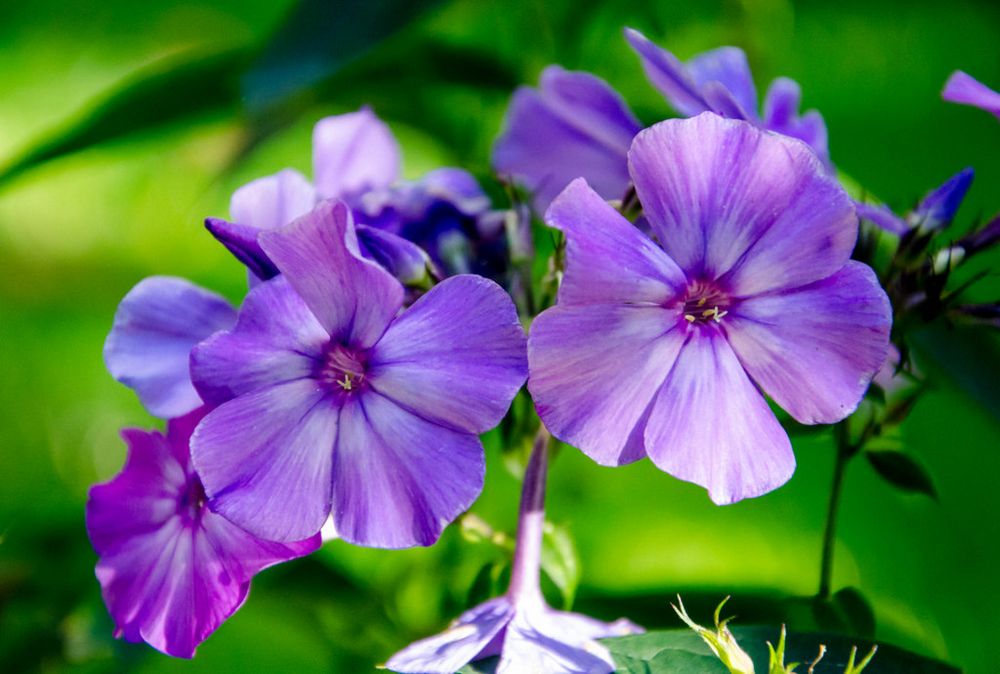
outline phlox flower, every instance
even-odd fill
[[[576,446],[602,465],[619,465],[647,456],[664,471],[707,488],[713,501],[722,505],[768,492],[790,479],[795,463],[789,439],[762,394],[766,394],[802,424],[833,423],[853,412],[886,357],[891,316],[888,300],[871,268],[849,259],[859,230],[851,200],[805,144],[744,122],[704,113],[687,120],[667,120],[638,134],[629,153],[630,172],[652,239],[626,220],[581,179],[573,182],[548,209],[546,222],[566,235],[566,267],[556,306],[536,317],[529,335],[530,390],[543,423],[557,437]]]
[[[131,641],[145,641],[160,651],[178,657],[192,658],[197,646],[242,605],[248,593],[251,578],[263,568],[313,552],[321,543],[318,535],[297,542],[279,543],[262,540],[234,525],[208,508],[203,487],[190,462],[189,437],[206,410],[201,409],[169,422],[166,433],[128,429],[122,432],[129,449],[126,465],[114,479],[91,488],[86,510],[88,534],[99,557],[96,572],[104,599],[116,625],[115,635]]]
[[[955,71],[948,79],[942,92],[943,99],[951,102],[973,106],[991,113],[1000,120],[1000,93],[996,92],[963,71]]]
[[[193,382],[203,399],[218,406],[202,421],[193,438],[193,458],[215,510],[256,535],[290,541],[317,532],[332,510],[336,532],[349,543],[390,548],[433,544],[443,527],[472,503],[482,488],[484,469],[483,448],[477,436],[498,424],[527,375],[525,337],[510,297],[494,282],[474,275],[457,275],[442,281],[402,312],[404,288],[393,276],[361,255],[349,208],[342,202],[327,201],[285,227],[261,233],[259,243],[281,274],[251,289],[231,330],[218,333],[196,347],[191,356]]]
[[[897,215],[888,206],[881,204],[855,203],[858,216],[873,223],[883,230],[899,235],[904,234],[912,230],[922,233],[934,232],[946,227],[952,222],[972,183],[975,171],[971,168],[965,168],[926,194],[912,211],[904,218]]]

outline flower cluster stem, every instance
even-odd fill
[[[512,597],[541,599],[540,572],[544,522],[544,507],[549,450],[551,436],[543,426],[538,430],[524,476],[519,513],[518,527],[509,593]]]
[[[818,597],[822,599],[828,599],[831,594],[831,586],[836,538],[836,526],[846,468],[850,460],[857,452],[858,447],[850,442],[847,421],[842,421],[834,427],[834,434],[837,447],[833,478],[827,513],[823,542]]]

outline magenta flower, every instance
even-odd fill
[[[955,71],[949,78],[944,87],[942,94],[943,99],[951,102],[973,106],[991,113],[1000,120],[1000,94],[975,79],[963,71]]]
[[[763,396],[764,392],[802,424],[829,423],[845,418],[857,405],[886,356],[890,323],[890,303],[870,268],[849,260],[859,229],[850,199],[804,143],[705,112],[690,120],[668,120],[639,133],[629,153],[630,173],[654,238],[642,234],[580,179],[571,184],[548,210],[546,221],[566,234],[568,262],[556,305],[536,318],[529,336],[530,389],[542,420],[555,436],[580,448],[601,465],[620,465],[648,455],[663,471],[705,487],[716,504],[730,503],[774,489],[790,478],[795,464],[789,440]]]
[[[258,539],[207,508],[205,494],[190,461],[189,437],[204,412],[204,408],[168,423],[166,435],[128,428],[122,434],[130,450],[124,470],[109,482],[92,487],[87,505],[87,530],[99,558],[96,571],[105,602],[116,624],[115,635],[131,641],[145,641],[160,651],[176,657],[193,657],[196,647],[241,606],[248,593],[250,580],[256,573],[269,566],[310,553],[321,545],[319,535],[293,543],[276,543]]]
[[[520,510],[516,548],[509,589],[503,596],[492,599],[463,613],[442,633],[414,643],[392,656],[385,666],[392,671],[411,674],[451,674],[472,661],[498,656],[497,674],[537,673],[554,674],[608,674],[616,669],[610,653],[597,639],[640,633],[642,628],[625,619],[605,623],[580,614],[554,610],[545,602],[539,583],[544,517],[544,503],[548,438],[546,433],[536,444],[525,473]]]
[[[471,275],[458,275],[439,283],[403,312],[403,285],[376,264],[361,257],[348,206],[328,201],[282,229],[261,233],[260,245],[282,274],[250,290],[234,328],[200,344],[192,354],[192,378],[205,401],[220,405],[205,418],[193,437],[193,458],[215,510],[256,535],[277,540],[293,540],[317,532],[332,510],[337,532],[350,543],[390,548],[433,544],[443,527],[471,504],[481,491],[484,473],[483,449],[477,435],[497,425],[526,377],[525,337],[510,297],[492,281]]]

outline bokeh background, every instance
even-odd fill
[[[683,58],[725,43],[747,50],[759,88],[780,74],[801,82],[806,106],[821,109],[829,127],[833,160],[860,185],[901,210],[965,165],[976,167],[977,180],[958,217],[959,231],[1000,209],[1000,125],[987,113],[943,103],[938,94],[951,69],[962,68],[996,88],[1000,83],[1000,6],[995,3],[846,0],[790,3],[786,1],[626,2],[454,0],[426,3],[391,0],[38,1],[0,3],[0,564],[0,670],[59,672],[364,672],[414,638],[435,632],[467,604],[481,570],[507,554],[491,544],[467,542],[453,526],[432,549],[367,551],[334,541],[310,558],[259,575],[246,605],[202,646],[194,662],[175,661],[144,646],[116,642],[100,597],[83,518],[88,486],[119,471],[125,452],[118,428],[154,424],[127,389],[110,380],[100,354],[117,302],[141,277],[156,274],[184,275],[237,301],[246,287],[242,268],[202,229],[204,216],[226,216],[230,192],[245,182],[289,165],[309,173],[311,125],[321,116],[371,104],[401,138],[408,178],[440,165],[461,165],[488,179],[489,153],[513,86],[533,82],[548,62],[592,71],[612,82],[647,123],[669,115],[621,37],[622,25],[635,26]],[[916,356],[934,384],[901,429],[905,449],[929,468],[939,500],[892,490],[863,459],[850,465],[841,515],[834,586],[857,588],[875,610],[877,638],[984,673],[998,671],[995,641],[1000,590],[1000,376],[997,339],[991,335],[971,345],[927,349]],[[741,624],[789,619],[794,627],[811,627],[788,600],[814,594],[833,457],[829,433],[794,438],[799,467],[789,485],[762,498],[718,509],[701,489],[672,479],[645,462],[615,470],[599,467],[575,451],[560,451],[551,471],[549,514],[572,533],[583,572],[576,608],[607,619],[625,614],[651,627],[678,627],[667,600],[682,591],[697,618],[726,593]],[[489,437],[487,486],[473,512],[500,531],[514,529],[518,482],[503,465],[496,435]],[[995,277],[978,290],[982,300],[1000,296]]]

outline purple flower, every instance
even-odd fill
[[[433,544],[443,527],[472,503],[481,490],[484,471],[483,450],[477,435],[497,425],[526,376],[525,338],[510,297],[495,283],[478,276],[458,275],[439,283],[401,314],[404,291],[398,280],[360,255],[349,208],[341,202],[324,202],[309,214],[280,229],[260,234],[260,245],[282,274],[250,290],[234,328],[200,344],[192,354],[192,378],[205,401],[221,405],[205,418],[193,438],[193,458],[215,510],[255,534],[274,540],[293,540],[317,532],[331,510],[339,536],[352,543],[390,548]]]
[[[858,216],[873,223],[880,228],[900,236],[912,230],[922,233],[930,233],[947,227],[954,218],[974,178],[973,168],[965,168],[925,195],[917,206],[905,219],[898,216],[887,206],[883,204],[879,205],[856,203],[855,208]]]
[[[183,279],[168,277],[150,277],[140,282],[127,294],[118,307],[112,328],[104,345],[104,357],[107,368],[116,380],[135,390],[146,409],[155,416],[166,419],[182,416],[201,406],[202,402],[190,380],[188,360],[192,348],[199,342],[218,331],[231,328],[236,321],[236,313],[226,300]]]
[[[944,87],[942,94],[944,100],[956,103],[974,106],[991,113],[1000,120],[1000,94],[973,78],[963,71],[955,71],[949,78]]]
[[[499,655],[497,673],[543,672],[547,674],[609,674],[615,667],[609,652],[597,639],[643,632],[642,628],[624,619],[605,623],[580,614],[558,611],[548,606],[540,590],[539,576],[544,519],[545,476],[547,469],[547,433],[536,444],[526,471],[521,504],[516,549],[509,590],[503,596],[492,599],[461,614],[444,633],[414,643],[396,654],[385,665],[395,672],[419,674],[451,674],[470,662]]]
[[[870,268],[849,260],[859,228],[850,199],[804,143],[705,112],[691,120],[668,120],[637,135],[629,154],[630,173],[655,239],[648,238],[599,197],[582,179],[571,184],[548,210],[546,221],[567,235],[567,263],[557,305],[538,316],[529,333],[530,390],[544,424],[559,438],[580,448],[601,465],[620,465],[648,455],[665,472],[706,487],[715,503],[729,503],[768,492],[787,481],[795,468],[789,439],[769,408],[762,391],[803,424],[832,423],[854,410],[886,356],[890,323],[889,301]]]
[[[92,487],[87,505],[87,529],[99,559],[96,570],[105,602],[116,624],[115,635],[131,641],[145,641],[160,651],[176,657],[193,657],[196,647],[241,606],[247,595],[251,576],[269,566],[310,553],[320,546],[319,535],[294,543],[276,543],[258,539],[207,508],[205,494],[190,461],[189,437],[204,412],[204,408],[168,423],[166,435],[129,428],[122,433],[130,451],[123,471],[109,482]]]

